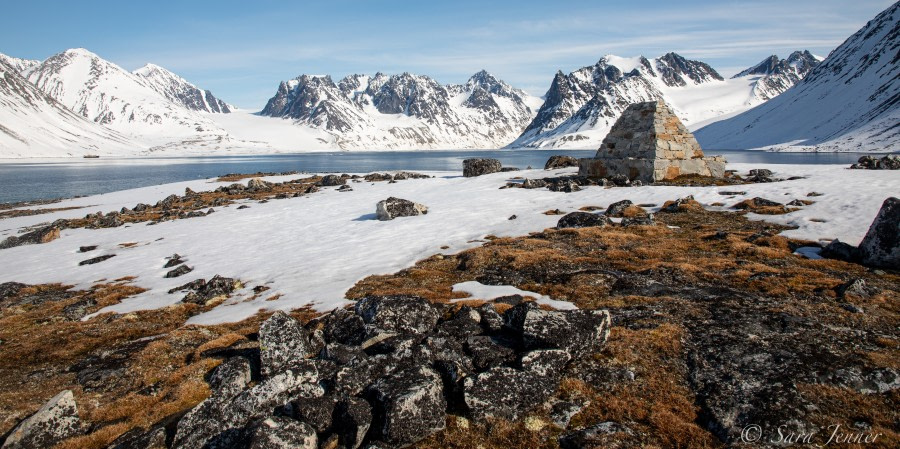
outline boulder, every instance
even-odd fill
[[[271,190],[272,186],[272,183],[265,181],[260,178],[253,178],[248,182],[247,189],[250,191],[262,191]]]
[[[851,169],[887,170],[896,170],[900,169],[900,155],[887,155],[879,159],[876,157],[867,155],[859,158],[858,163],[851,165]]]
[[[501,418],[509,420],[515,420],[545,401],[557,388],[559,379],[546,377],[534,372],[522,371],[509,367],[494,367],[486,371],[464,379],[464,401],[472,417],[476,419],[493,418]]]
[[[502,165],[500,161],[496,159],[482,158],[470,158],[463,161],[463,171],[464,177],[473,177],[493,173],[500,172],[502,168]]]
[[[520,333],[524,347],[528,349],[563,349],[573,358],[578,358],[597,351],[604,345],[609,334],[611,323],[609,312],[605,310],[550,311],[541,309],[532,302],[524,302],[504,312],[504,326]]]
[[[842,260],[850,262],[855,262],[859,260],[859,253],[858,248],[843,242],[838,239],[834,239],[823,248],[819,255],[822,257],[832,259]]]
[[[346,178],[341,176],[331,174],[333,175],[327,175],[322,178],[317,184],[324,187],[327,186],[335,186],[346,185]]]
[[[215,395],[222,397],[233,397],[248,387],[251,381],[252,373],[251,365],[247,358],[243,357],[232,357],[225,361],[215,369],[210,377],[209,382],[210,388]]]
[[[292,417],[308,424],[318,433],[324,433],[332,427],[333,417],[337,403],[337,399],[333,396],[327,395],[322,397],[300,398],[293,401],[284,407],[286,414]]]
[[[113,254],[108,254],[106,255],[99,256],[92,258],[79,262],[79,266],[90,265],[102,262],[116,256]]]
[[[216,275],[207,282],[202,279],[195,280],[193,283],[185,284],[187,288],[194,291],[189,292],[182,300],[183,302],[194,303],[203,305],[208,301],[218,297],[227,296],[240,287],[240,282],[232,278]],[[183,264],[178,267],[183,267]]]
[[[254,430],[251,436],[249,449],[318,449],[318,439],[315,430],[306,423],[282,417],[271,417],[262,421]]]
[[[166,273],[164,277],[167,278],[172,278],[179,277],[192,271],[194,269],[186,265],[179,265],[178,267],[171,270]]]
[[[548,184],[547,182],[541,179],[527,179],[519,186],[522,188],[529,189],[542,188],[547,186]]]
[[[574,157],[562,155],[552,155],[548,160],[545,165],[544,169],[547,170],[563,168],[570,167],[578,167],[579,165],[578,160]]]
[[[352,397],[344,399],[338,403],[334,413],[336,425],[333,428],[333,432],[338,435],[341,446],[348,449],[356,449],[362,444],[372,424],[373,417],[372,408],[367,401],[359,398]]]
[[[368,296],[358,301],[355,306],[356,313],[362,318],[365,323],[380,331],[393,333],[422,335],[432,329],[438,321],[439,313],[428,301],[420,297],[395,295],[393,296]]]
[[[77,412],[77,408],[72,391],[64,390],[49,400],[35,413],[15,427],[7,437],[1,449],[14,449],[47,448],[51,447],[62,440],[76,435],[81,432],[81,422]]]
[[[247,430],[253,420],[269,416],[275,408],[295,398],[322,396],[325,392],[317,383],[318,373],[313,363],[306,362],[270,377],[231,398],[221,397],[214,394],[189,411],[178,423],[172,447],[183,448],[228,448],[237,446],[247,438]]]
[[[376,208],[376,215],[378,220],[387,221],[399,217],[406,217],[428,214],[428,208],[424,205],[407,200],[393,197],[389,197],[388,199],[378,202]]]
[[[605,215],[611,217],[622,217],[623,213],[628,207],[633,205],[632,201],[626,199],[611,204],[606,210]]]
[[[60,228],[51,225],[37,229],[19,236],[11,236],[0,242],[0,249],[5,249],[23,245],[47,243],[60,237]]]
[[[877,267],[895,269],[900,269],[900,198],[890,197],[885,200],[858,248],[861,260],[864,264]]]
[[[556,226],[558,229],[571,228],[579,228],[599,226],[600,227],[610,225],[611,221],[605,216],[583,211],[575,211],[567,214],[560,218]]]
[[[259,332],[261,371],[263,376],[270,376],[289,368],[295,363],[315,355],[309,332],[304,328],[293,318],[281,311],[277,311],[260,326]]]
[[[373,417],[372,428],[377,438],[387,443],[400,446],[413,444],[444,428],[447,404],[443,394],[443,388],[440,376],[431,368],[423,366],[396,373],[380,379],[366,390],[366,394],[373,406]]]

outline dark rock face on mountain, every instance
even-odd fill
[[[685,78],[692,80],[695,83],[701,83],[706,81],[715,80],[721,81],[724,80],[715,70],[705,63],[699,61],[689,60],[671,51],[658,59],[656,66],[659,73],[666,85],[671,86],[684,86],[688,84]]]
[[[379,73],[373,76],[351,75],[335,83],[329,76],[314,76],[304,75],[280,84],[276,93],[261,112],[262,115],[285,118],[326,131],[334,135],[340,145],[348,148],[360,146],[385,145],[394,148],[406,147],[427,148],[454,146],[466,148],[505,145],[517,136],[534,115],[531,105],[534,99],[521,90],[515,89],[483,70],[472,76],[464,85],[442,85],[429,77],[407,73],[389,76]]]
[[[174,103],[179,104],[190,110],[215,113],[232,113],[232,106],[217,98],[208,90],[203,90],[164,68],[152,64],[148,64],[143,67],[134,71],[133,74],[142,78],[155,90]]]
[[[354,310],[339,309],[303,326],[280,311],[261,325],[259,336],[262,373],[255,385],[249,382],[257,376],[251,363],[242,355],[230,358],[210,376],[211,396],[186,414],[178,424],[171,448],[282,447],[315,447],[326,442],[342,447],[407,447],[445,428],[447,410],[464,411],[473,418],[500,417],[514,419],[546,401],[556,390],[570,362],[599,351],[605,344],[611,323],[609,312],[596,310],[551,311],[542,309],[530,302],[522,302],[501,315],[489,304],[476,309],[433,304],[410,295],[362,298]]]
[[[755,66],[749,68],[737,74],[733,78],[749,76],[761,76],[754,86],[754,93],[760,98],[768,100],[784,92],[802,79],[822,62],[808,51],[795,51],[785,59],[779,59],[777,55],[773,55],[765,59]]]
[[[640,56],[636,67],[625,73],[610,57],[603,58],[594,65],[582,68],[567,75],[560,71],[555,76],[545,96],[545,101],[534,118],[522,134],[511,146],[534,146],[543,141],[579,130],[593,128],[603,124],[611,125],[629,103],[660,99],[664,96],[657,85],[676,87],[724,80],[717,72],[705,63],[686,59],[674,53],[669,53],[653,61]]]

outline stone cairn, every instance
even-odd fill
[[[209,377],[211,396],[186,414],[178,423],[171,448],[280,448],[357,447],[386,448],[409,446],[445,428],[448,413],[477,420],[489,417],[517,420],[552,397],[571,364],[601,350],[610,332],[610,314],[604,310],[544,310],[532,302],[522,301],[500,314],[491,303],[475,308],[433,304],[421,298],[409,296],[371,296],[357,302],[354,309],[338,309],[303,326],[284,312],[277,312],[259,327],[259,348],[228,348],[229,356]],[[141,447],[141,438],[159,437],[162,429],[152,429],[121,447]]]
[[[695,175],[720,178],[724,176],[726,160],[721,156],[705,157],[699,143],[664,102],[661,100],[632,104],[625,110],[604,139],[594,158],[579,159],[579,175],[597,178],[604,178],[622,174],[632,181],[638,180],[644,183],[671,180],[683,175]]]

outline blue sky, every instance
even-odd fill
[[[775,53],[783,57],[794,49],[807,49],[823,57],[873,17],[894,2],[887,0],[674,1],[456,1],[452,2],[368,1],[275,2],[269,1],[47,1],[4,2],[4,23],[0,30],[0,52],[16,57],[42,59],[68,48],[84,47],[131,71],[149,61],[164,66],[231,103],[247,108],[260,108],[274,92],[279,81],[302,74],[331,74],[336,79],[351,73],[397,73],[405,71],[430,75],[442,83],[459,83],[483,68],[516,86],[542,96],[557,70],[569,71],[594,63],[605,54],[655,57],[670,51],[706,62],[728,76]]]

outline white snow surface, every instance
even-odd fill
[[[721,187],[648,186],[628,188],[591,187],[569,194],[540,189],[498,189],[514,176],[537,178],[574,172],[573,168],[553,171],[532,170],[464,178],[457,172],[431,172],[434,178],[385,183],[350,183],[354,191],[343,193],[331,188],[303,197],[250,204],[250,209],[238,210],[237,204],[219,208],[211,215],[147,225],[143,223],[108,229],[66,229],[56,241],[0,250],[0,282],[13,281],[31,283],[63,282],[81,289],[102,281],[135,275],[134,284],[150,290],[101,311],[121,313],[163,307],[178,302],[184,294],[168,294],[167,290],[198,278],[208,279],[217,274],[240,279],[246,286],[223,304],[192,318],[189,323],[205,324],[239,321],[261,310],[286,310],[309,306],[324,312],[347,303],[345,292],[366,275],[393,273],[435,253],[451,254],[483,243],[485,235],[520,236],[554,226],[560,217],[544,215],[545,210],[558,208],[568,213],[584,206],[606,206],[621,199],[658,204],[692,194],[703,205],[724,201],[726,208],[744,199],[758,196],[781,202],[806,198],[810,191],[822,192],[814,204],[783,216],[748,215],[752,218],[795,226],[786,236],[824,242],[836,238],[854,245],[861,240],[885,198],[900,193],[900,176],[894,171],[848,170],[845,166],[732,164],[728,167],[745,174],[751,168],[771,168],[777,177],[804,176],[799,180]],[[68,200],[36,208],[80,206],[84,209],[0,220],[0,239],[16,233],[24,227],[99,211],[110,211],[141,202],[152,204],[172,193],[182,194],[186,186],[196,191],[210,190],[224,184],[201,179]],[[429,214],[380,222],[375,219],[375,203],[392,195],[428,205]],[[194,271],[180,278],[164,279],[166,258],[175,253],[182,255]],[[115,258],[93,265],[79,266],[78,262],[104,254],[116,254]],[[252,288],[263,284],[271,288],[261,297],[249,301]],[[722,196],[719,191],[747,191],[745,196]],[[94,252],[78,253],[82,245],[99,245]],[[477,296],[486,292],[469,286],[463,289]],[[305,175],[266,178],[271,181],[281,181]],[[126,242],[138,243],[132,248],[119,247]],[[278,293],[279,300],[265,301]]]
[[[486,285],[476,281],[468,281],[453,285],[450,289],[454,292],[461,292],[468,293],[470,297],[464,298],[458,298],[451,301],[456,302],[471,299],[480,299],[489,301],[506,296],[519,295],[534,298],[536,303],[541,304],[545,304],[560,310],[572,310],[578,308],[570,302],[554,300],[548,296],[536,293],[519,289],[513,286],[505,285]]]

